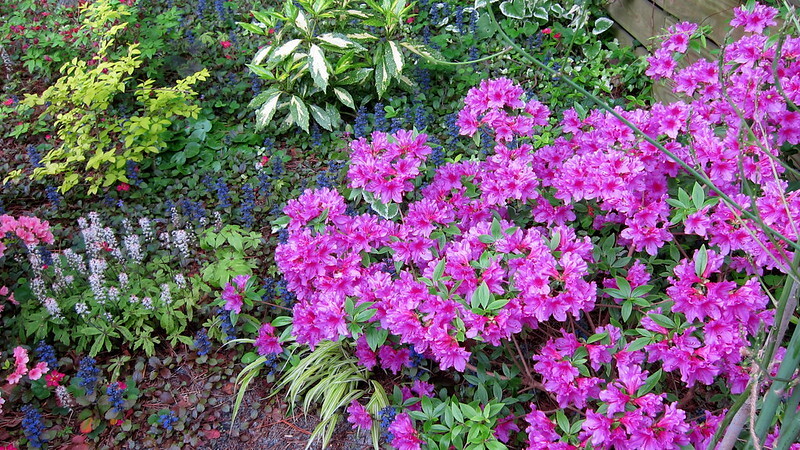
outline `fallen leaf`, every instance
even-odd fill
[[[80,431],[81,433],[86,434],[91,433],[94,428],[94,418],[90,417],[81,422],[80,427]]]
[[[218,439],[221,435],[220,431],[219,431],[215,429],[211,429],[213,430],[208,430],[204,432],[205,437],[209,439]]]

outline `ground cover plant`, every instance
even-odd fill
[[[0,113],[0,165],[4,181],[0,203],[1,445],[10,448],[74,446],[227,448],[285,446],[434,448],[797,448],[798,427],[797,227],[795,147],[800,143],[796,12],[750,2],[734,10],[735,32],[716,60],[688,63],[687,55],[703,46],[702,27],[682,22],[667,28],[647,61],[611,40],[601,2],[286,2],[100,1],[83,4],[22,1],[0,7],[10,19],[0,38],[5,81]],[[648,97],[651,80],[668,83],[683,100],[664,106]],[[316,416],[315,422],[293,423],[299,411]],[[104,86],[102,98],[79,98],[95,91],[89,86]],[[299,445],[291,433],[307,436]]]

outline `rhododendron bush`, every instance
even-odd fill
[[[697,25],[684,23],[671,26],[661,48],[650,59],[649,76],[668,79],[684,100],[645,109],[615,111],[713,184],[699,183],[680,164],[608,111],[568,109],[558,118],[514,81],[503,78],[486,80],[468,92],[457,122],[462,135],[472,136],[483,129],[495,139],[494,147],[485,158],[458,158],[436,168],[427,158],[433,149],[426,135],[408,131],[378,132],[352,142],[348,192],[325,189],[309,190],[286,206],[288,238],[276,251],[276,261],[297,301],[293,310],[293,334],[298,342],[313,347],[323,340],[347,340],[365,368],[399,373],[427,358],[432,373],[454,369],[457,381],[477,372],[499,374],[504,363],[519,368],[524,390],[537,392],[524,406],[511,399],[498,410],[492,439],[511,444],[522,438],[532,448],[707,448],[734,395],[744,392],[757,368],[754,343],[781,322],[774,309],[776,290],[762,276],[790,274],[800,218],[800,193],[789,189],[781,149],[800,143],[800,116],[794,104],[800,100],[800,38],[769,39],[764,27],[775,25],[776,10],[759,5],[752,9],[738,8],[732,25],[741,27],[745,36],[723,49],[721,64],[701,60],[680,69],[677,62],[697,35]],[[433,388],[424,393],[407,392],[404,412],[395,418],[394,446],[417,449],[424,440],[435,447],[446,431],[430,427],[412,429],[427,416],[412,399],[434,396]],[[549,145],[535,145],[533,137],[555,124],[556,137]],[[775,374],[786,350],[778,347],[771,365],[758,369]],[[353,406],[356,425],[365,423],[363,407]],[[769,385],[769,375],[761,374],[761,389]],[[774,435],[762,443],[771,448]]]

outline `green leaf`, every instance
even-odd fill
[[[471,301],[471,305],[473,309],[478,308],[485,308],[489,303],[491,294],[487,284],[484,280],[478,287],[473,294]]]
[[[606,17],[601,17],[596,19],[594,25],[594,29],[592,30],[592,34],[597,35],[601,34],[609,29],[614,23],[614,21]]]
[[[346,36],[342,34],[336,33],[326,33],[321,35],[317,36],[317,39],[329,45],[339,49],[347,49],[354,48],[362,50],[365,48],[359,44]]]
[[[256,112],[256,128],[261,129],[270,123],[277,109],[277,107],[281,94],[279,90],[270,95],[263,104]]]
[[[346,106],[352,109],[356,109],[355,104],[351,95],[347,90],[338,87],[334,87],[334,92],[338,99]]]
[[[637,339],[630,343],[626,349],[627,352],[632,352],[640,350],[651,343],[651,338],[646,337],[642,337]]]
[[[255,25],[248,23],[241,22],[237,22],[238,26],[239,25],[246,30],[258,35],[263,35],[266,33],[266,29],[264,29],[256,25]]]
[[[379,59],[375,67],[375,80],[376,88],[379,98],[385,93],[389,85],[390,75],[387,69],[384,59]]]
[[[323,109],[315,105],[309,105],[309,107],[311,114],[317,123],[323,128],[329,131],[333,130],[331,119],[327,112]]]
[[[267,45],[259,49],[254,56],[250,64],[256,65],[260,65],[272,49],[272,46]]]
[[[706,248],[704,244],[696,253],[695,260],[695,272],[698,277],[702,277],[707,267],[708,260],[708,256]]]
[[[292,120],[298,125],[305,131],[308,132],[309,130],[309,113],[308,109],[303,101],[298,97],[293,95],[290,101],[289,107]]]
[[[651,313],[647,315],[657,324],[668,329],[673,329],[676,325],[674,321],[668,317],[662,314]]]
[[[660,369],[654,373],[647,378],[644,385],[641,386],[636,393],[637,397],[640,397],[644,395],[653,390],[653,389],[659,382],[661,378],[663,373],[662,369]]]
[[[373,351],[377,351],[380,346],[384,344],[388,336],[388,330],[382,328],[370,327],[365,334],[366,339],[369,346]]]
[[[705,198],[705,193],[702,187],[699,183],[695,182],[692,192],[692,202],[695,208],[698,210],[702,209],[704,204]]]
[[[500,4],[500,11],[507,17],[518,19],[523,19],[527,17],[526,9],[526,4],[525,0],[506,0]],[[546,10],[545,13],[546,16]]]
[[[311,75],[315,85],[323,91],[327,90],[329,75],[327,64],[323,50],[318,46],[312,43],[308,56],[308,62]]]
[[[404,58],[399,45],[394,41],[388,41],[388,44],[385,48],[385,54],[384,58],[386,63],[387,70],[391,76],[395,77],[402,73],[404,64]]]
[[[625,322],[629,319],[632,312],[632,307],[633,305],[631,301],[625,301],[622,305],[621,312],[622,318]]]
[[[276,49],[269,58],[268,63],[270,64],[284,60],[287,56],[294,52],[297,48],[303,41],[300,39],[294,39],[285,43]]]

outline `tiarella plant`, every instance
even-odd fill
[[[543,145],[534,138],[549,124],[549,110],[508,78],[486,80],[469,92],[456,121],[462,135],[490,134],[495,144],[489,156],[450,162],[430,171],[428,136],[405,131],[375,133],[352,142],[346,193],[327,188],[309,190],[285,207],[287,240],[276,249],[276,262],[298,300],[293,309],[292,333],[297,342],[314,347],[333,340],[356,343],[354,353],[366,368],[397,372],[414,366],[412,354],[431,361],[432,374],[452,368],[457,373],[498,373],[505,363],[517,366],[525,389],[539,392],[523,416],[512,402],[496,403],[483,399],[468,406],[446,407],[447,396],[422,404],[422,414],[397,413],[391,443],[401,449],[452,442],[503,449],[502,441],[515,442],[514,428],[524,429],[529,448],[668,448],[709,446],[732,396],[778,384],[765,399],[766,412],[796,370],[796,342],[787,353],[782,333],[792,330],[784,312],[786,287],[777,314],[768,307],[778,290],[758,279],[767,272],[797,276],[792,254],[797,247],[798,194],[788,189],[784,177],[795,170],[782,161],[781,147],[800,144],[793,80],[800,67],[794,56],[798,38],[769,39],[764,27],[774,25],[775,9],[759,6],[737,9],[733,25],[744,27],[744,37],[724,48],[719,65],[702,60],[679,70],[675,59],[686,53],[698,26],[684,22],[670,27],[662,48],[651,58],[648,75],[673,79],[684,101],[638,109],[565,110],[551,143]],[[414,419],[428,423],[446,409],[476,430],[493,429],[498,443],[489,445],[482,430],[463,435],[429,424],[419,433],[411,428]],[[723,394],[703,404],[692,403],[692,393],[699,391]],[[771,422],[760,417],[753,435],[761,443]],[[795,411],[786,409],[782,418],[783,427],[793,434]],[[772,340],[764,355],[752,352],[768,332]],[[770,371],[783,375],[780,380],[766,376]]]
[[[191,345],[193,341],[186,332],[187,325],[192,319],[201,293],[199,283],[195,283],[183,272],[186,262],[193,260],[196,244],[190,229],[165,229],[147,218],[140,218],[137,227],[126,221],[122,235],[102,224],[98,214],[92,213],[78,221],[83,244],[54,254],[44,246],[29,252],[31,272],[29,295],[20,298],[21,313],[15,319],[21,321],[25,336],[38,340],[48,338],[93,356],[122,346],[142,350],[150,356],[155,352],[155,346],[164,339],[172,344],[179,342]]]

